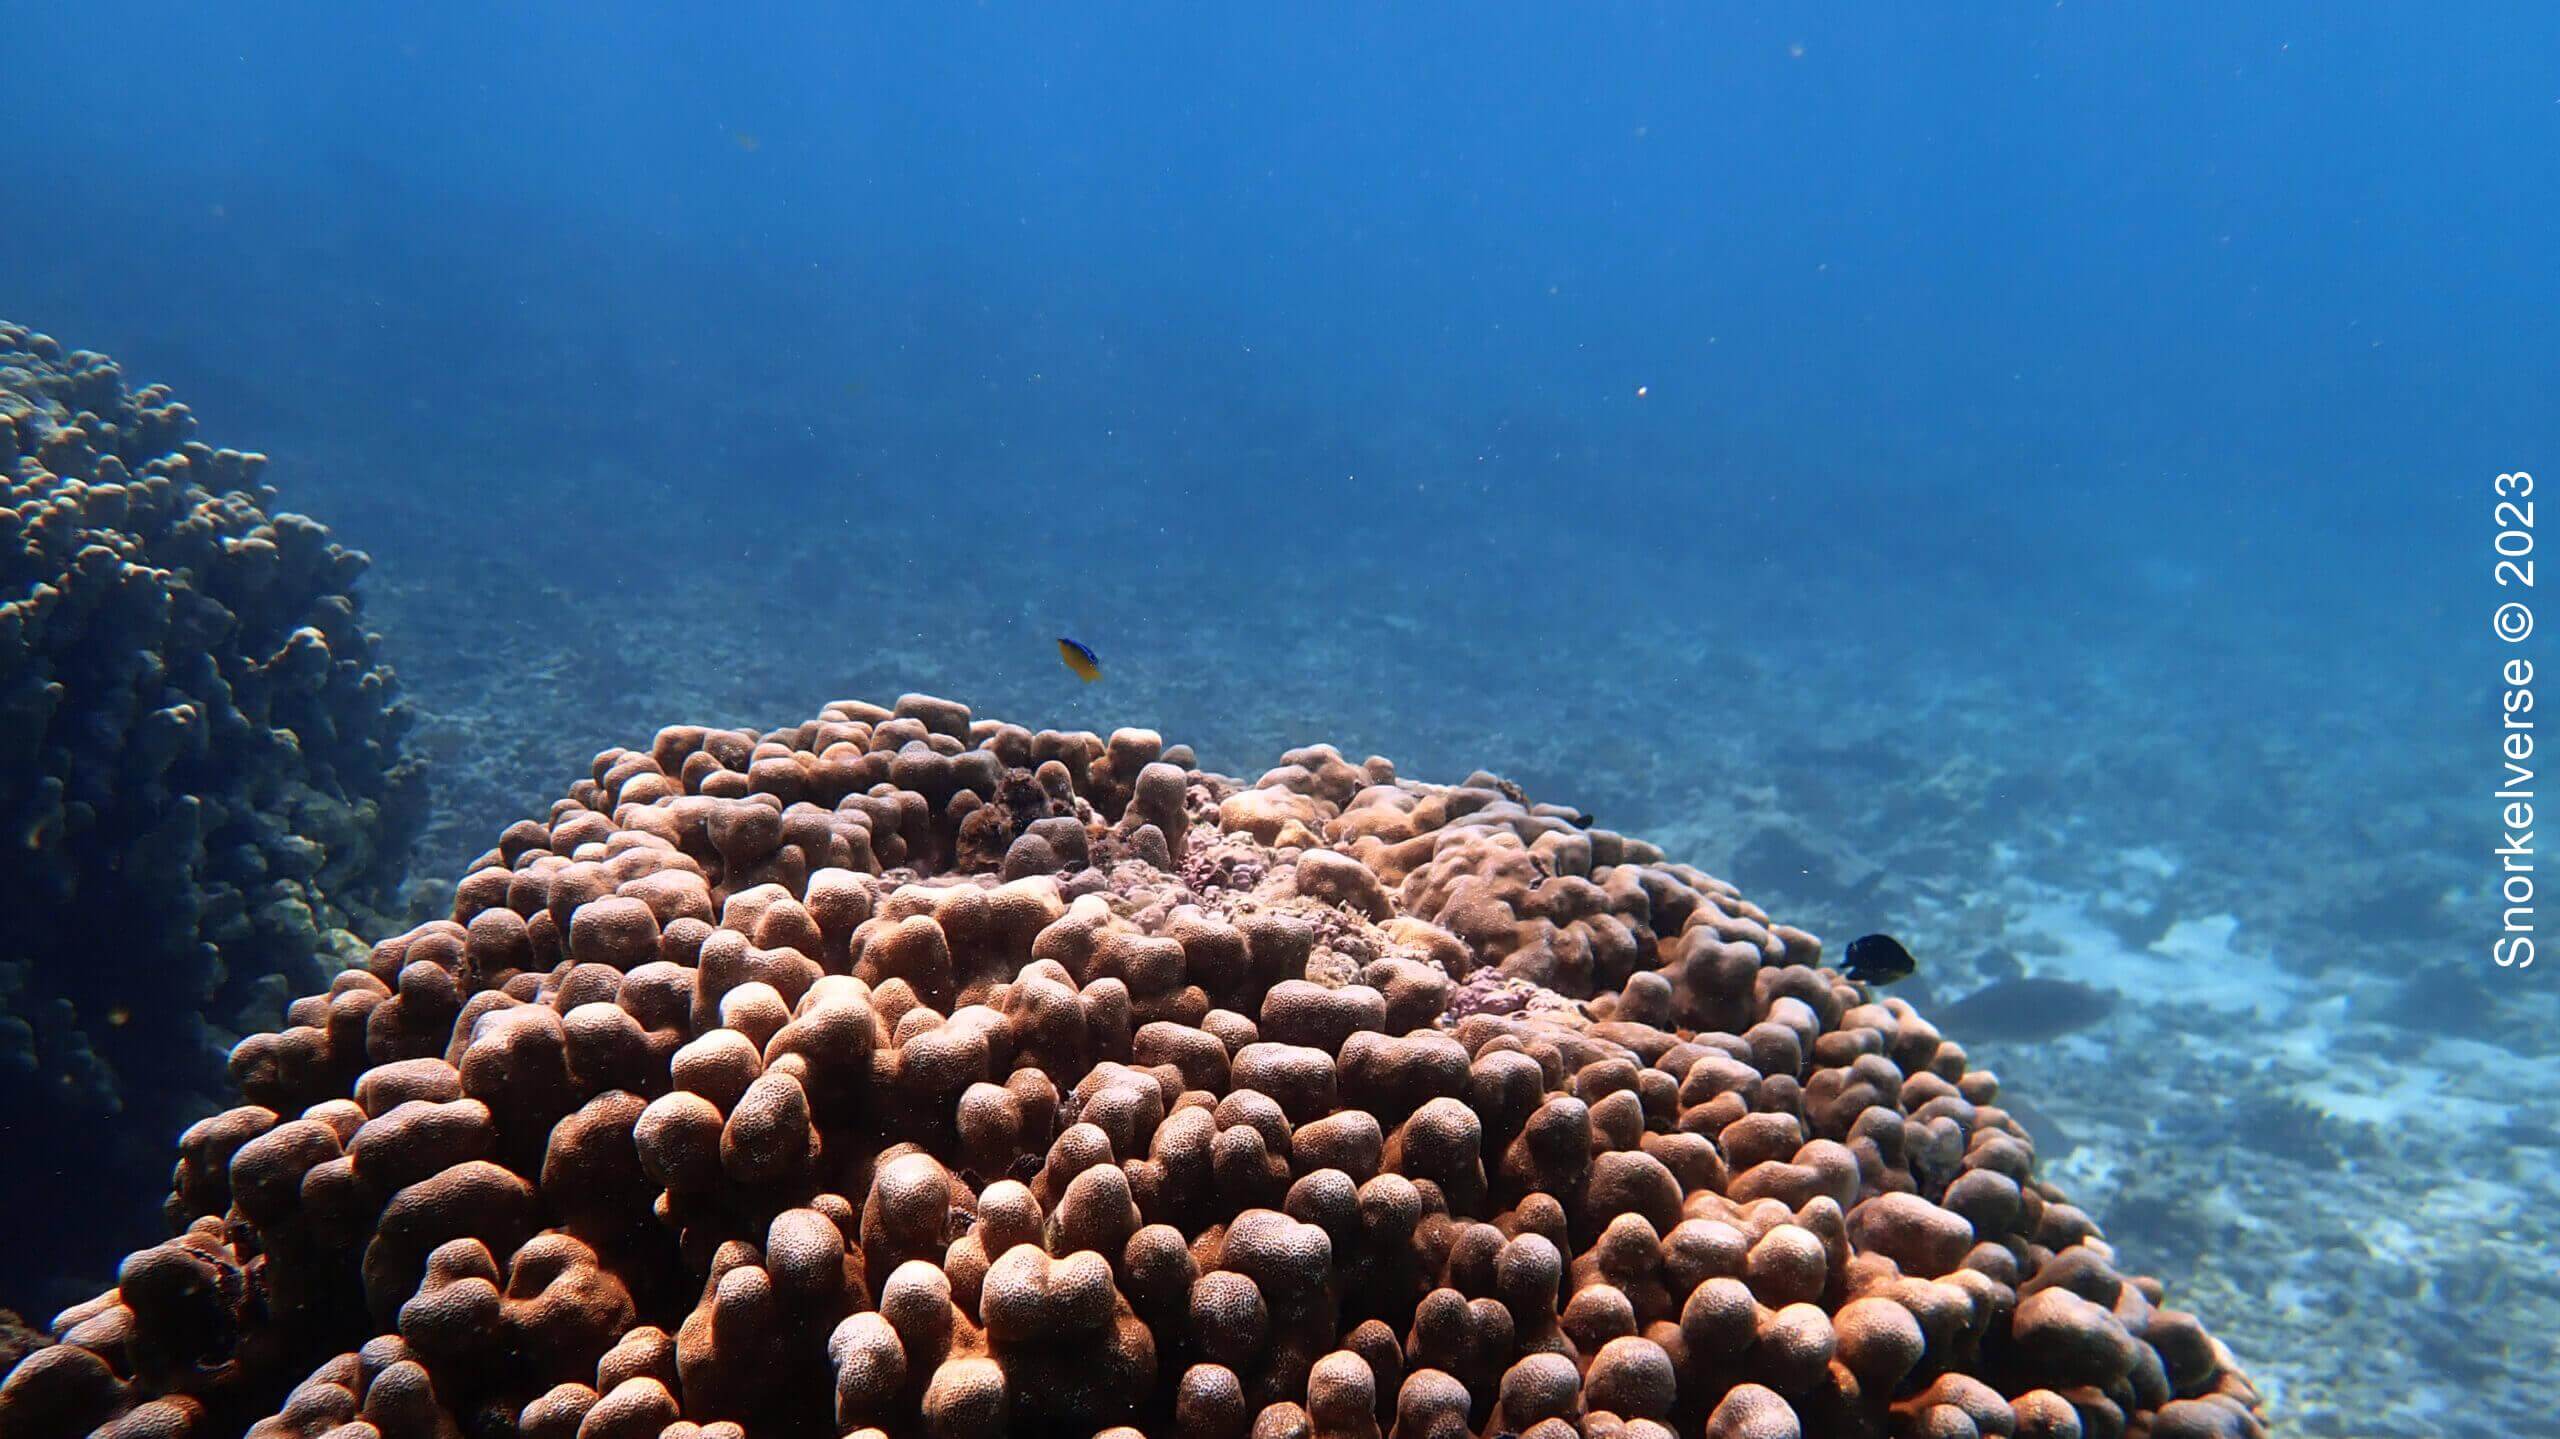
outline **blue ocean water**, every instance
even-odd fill
[[[2560,269],[2560,17],[2546,6],[2028,6],[1952,15],[1885,7],[952,8],[14,4],[1,173],[0,312],[173,386],[217,442],[272,451],[284,497],[375,557],[370,601],[442,770],[421,872],[449,875],[611,745],[679,719],[781,725],[834,698],[930,690],[1030,724],[1151,725],[1244,776],[1319,738],[1446,780],[1482,765],[1695,860],[1829,938],[1890,928],[1926,938],[1918,992],[1951,999],[2003,973],[1993,954],[2126,997],[2107,1028],[1983,1053],[2066,1098],[2091,1210],[2225,1332],[2301,1433],[2516,1433],[2478,1393],[2550,1359],[2551,1283],[2495,1280],[2550,1227],[2549,1108],[2550,986],[2491,964],[2498,743],[2491,478],[2560,464]],[[2216,1099],[2239,1081],[2317,1131],[2296,1153],[2265,1150],[2266,1116]],[[1056,663],[1054,635],[1093,645],[1106,678],[1085,688]],[[2482,1147],[2502,1158],[2435,1209],[2446,1165]],[[2399,1335],[2390,1364],[2340,1361]]]

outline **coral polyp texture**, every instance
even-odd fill
[[[1771,920],[1726,884],[1485,774],[1444,786],[1308,747],[1251,783],[1206,772],[1150,731],[1036,732],[913,695],[889,709],[851,702],[777,733],[670,727],[644,749],[606,751],[545,820],[516,823],[458,884],[452,915],[395,936],[231,1057],[244,1102],[185,1134],[167,1211],[177,1237],[127,1259],[118,1288],[69,1310],[0,1391],[7,1434],[338,1436],[1147,1435],[1434,1439],[1468,1436],[2231,1436],[2263,1433],[2256,1394],[2227,1351],[2148,1279],[2124,1275],[2092,1221],[2035,1176],[2031,1141],[1997,1106],[1997,1083],[1902,1001],[1876,999],[1824,967],[1815,937]]]
[[[223,1056],[241,1031],[274,1024],[284,1002],[364,951],[349,926],[381,931],[379,911],[393,905],[423,796],[400,744],[408,719],[349,588],[366,563],[307,518],[275,511],[260,456],[196,443],[193,417],[161,387],[130,389],[114,363],[10,324],[0,327],[0,829],[0,1140],[0,1200],[12,1222],[0,1264],[0,1293],[23,1303],[37,1276],[91,1261],[102,1276],[114,1253],[94,1252],[102,1192],[148,1191],[172,1133],[224,1100]]]

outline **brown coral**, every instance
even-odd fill
[[[1170,1434],[1446,1439],[1503,1431],[1539,1436],[2257,1433],[2257,1397],[2226,1351],[2147,1281],[2124,1278],[2088,1220],[2032,1175],[2033,1149],[1982,1074],[1903,1003],[1872,1000],[1727,885],[1488,778],[1435,787],[1312,747],[1251,785],[1197,770],[1150,732],[1036,733],[913,696],[892,710],[852,703],[779,733],[668,729],[645,750],[609,750],[544,822],[513,827],[459,885],[453,916],[395,937],[232,1060],[245,1103],[188,1133],[169,1208],[185,1233],[128,1261],[119,1288],[69,1312],[0,1391],[0,1428],[33,1439],[85,1431],[279,1435]]]

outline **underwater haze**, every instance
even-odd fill
[[[2498,963],[2515,915],[2502,700],[2556,632],[2501,642],[2496,477],[2560,469],[2560,11],[2541,5],[1538,6],[64,5],[8,0],[0,314],[171,387],[211,443],[267,452],[280,500],[374,560],[361,588],[429,764],[414,919],[440,914],[493,837],[664,724],[782,727],[834,700],[935,693],[1037,729],[1151,728],[1246,781],[1319,740],[1449,784],[1480,768],[1704,869],[1830,945],[1889,931],[1917,958],[1905,997],[2018,1097],[2041,1167],[2249,1371],[2275,1434],[2400,1439],[2540,1433],[2560,1335],[2560,1004],[2543,964]],[[102,1288],[144,1234],[101,1222],[0,1273],[31,1324]],[[1098,657],[1090,684],[1059,663],[1061,635]]]

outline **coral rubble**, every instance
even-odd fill
[[[1998,1084],[1904,1002],[1876,999],[1821,966],[1821,946],[1707,875],[1484,774],[1437,786],[1316,746],[1249,783],[1206,772],[1150,731],[1034,732],[913,695],[889,709],[849,702],[778,733],[667,728],[646,749],[606,751],[545,820],[516,823],[458,884],[451,916],[399,933],[231,1057],[244,1102],[187,1132],[168,1206],[178,1237],[128,1258],[116,1289],[71,1309],[0,1389],[7,1434],[712,1436],[848,1434],[1318,1436],[2243,1436],[2263,1433],[2256,1394],[2227,1351],[2148,1279],[2123,1275],[2091,1220],[2035,1175],[2032,1143],[1996,1104]]]
[[[283,1001],[363,951],[350,926],[376,927],[395,900],[423,797],[400,742],[409,720],[349,587],[366,564],[307,518],[273,510],[274,490],[258,483],[264,457],[197,443],[191,414],[160,386],[131,390],[113,362],[8,324],[0,328],[0,845],[0,1127],[0,1198],[12,1220],[0,1287],[11,1294],[78,1262],[80,1240],[98,1231],[100,1190],[147,1190],[171,1134],[221,1101],[224,1056],[238,1031],[273,1023]]]

